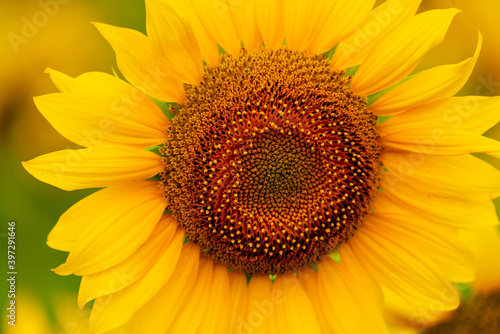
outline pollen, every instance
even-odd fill
[[[314,265],[349,239],[363,221],[378,190],[381,168],[376,119],[366,108],[366,98],[355,95],[349,88],[350,78],[341,71],[332,71],[328,59],[282,49],[274,51],[263,48],[250,53],[243,49],[238,56],[223,55],[215,67],[208,68],[201,84],[197,86],[186,86],[187,101],[171,109],[176,114],[163,150],[165,167],[161,181],[169,209],[185,229],[187,238],[199,244],[205,255],[233,270],[243,271],[249,274],[275,274],[296,271],[306,266]]]

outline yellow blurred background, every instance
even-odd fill
[[[131,28],[145,32],[144,4],[142,0],[109,0],[105,1],[61,0],[47,0],[13,1],[1,0],[0,5],[0,232],[2,270],[7,272],[6,253],[7,222],[16,221],[17,316],[16,327],[8,326],[6,317],[7,289],[6,279],[2,279],[0,299],[2,310],[1,333],[43,334],[72,334],[87,333],[88,311],[80,311],[76,305],[76,295],[79,283],[79,277],[61,277],[50,271],[65,260],[66,254],[49,248],[45,242],[49,231],[64,211],[92,191],[66,192],[39,182],[22,169],[20,162],[57,150],[77,147],[56,132],[35,108],[32,97],[56,91],[44,69],[50,67],[73,76],[89,71],[102,71],[110,73],[116,68],[113,51],[90,23],[96,21]],[[477,66],[466,86],[458,95],[500,95],[500,31],[497,27],[497,21],[500,16],[500,0],[423,0],[421,10],[456,7],[464,11],[454,21],[444,43],[432,50],[416,71],[442,64],[459,62],[473,55],[477,41],[477,29],[484,34],[484,44]],[[487,134],[500,139],[499,125]],[[500,161],[489,160],[500,169]]]

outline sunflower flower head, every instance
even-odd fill
[[[116,52],[118,67],[128,83],[104,73],[86,73],[74,79],[53,70],[48,70],[60,93],[35,98],[39,110],[62,135],[85,148],[51,153],[24,163],[25,168],[38,179],[64,189],[103,188],[72,206],[61,217],[47,240],[51,247],[69,252],[67,261],[54,270],[61,275],[82,275],[79,299],[80,307],[95,299],[90,320],[91,333],[104,333],[117,329],[137,333],[388,333],[382,314],[383,287],[402,296],[412,305],[423,306],[446,294],[439,307],[448,310],[458,307],[459,297],[450,281],[464,282],[473,279],[473,257],[456,237],[456,229],[485,227],[499,224],[491,201],[500,190],[499,171],[469,153],[485,153],[500,158],[500,143],[480,135],[498,121],[499,98],[452,97],[468,79],[480,52],[481,35],[475,55],[459,64],[438,66],[409,77],[427,51],[442,41],[457,9],[436,10],[414,15],[421,1],[391,0],[373,9],[374,1],[146,0],[146,36],[134,30],[95,24]],[[382,123],[377,122],[379,116],[392,116]]]

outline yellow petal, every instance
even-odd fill
[[[91,275],[82,276],[78,297],[78,304],[81,309],[91,300],[119,291],[133,283],[147,273],[150,269],[162,256],[165,248],[168,248],[173,238],[178,226],[172,215],[165,215],[158,224],[147,241],[135,252],[127,259],[115,266],[107,270]],[[171,250],[176,251],[175,247]]]
[[[339,1],[335,2],[326,0],[312,1],[304,1],[284,0],[284,5],[283,10],[285,34],[287,43],[287,47],[294,51],[302,51],[308,48],[314,38],[318,35],[320,30],[324,27],[335,5],[340,7],[344,1]],[[350,11],[344,11],[344,16],[349,16]],[[340,17],[335,17],[335,19],[340,19]],[[321,53],[329,49],[319,52]],[[332,49],[333,45],[329,48]]]
[[[429,261],[435,263],[438,271],[443,274],[446,278],[455,282],[469,282],[474,279],[475,265],[474,257],[467,247],[457,239],[456,233],[442,226],[437,226],[422,218],[414,215],[407,215],[383,213],[372,213],[369,220],[374,224],[369,226],[375,228],[378,234],[391,236],[394,243],[406,249],[410,252],[412,251],[424,261]]]
[[[272,288],[272,294],[282,296],[282,302],[276,304],[276,320],[279,325],[279,333],[288,334],[316,333],[320,334],[321,330],[316,316],[316,312],[311,301],[307,295],[298,278],[291,274],[284,274],[277,276]]]
[[[283,0],[267,1],[269,0],[256,0],[256,11],[257,23],[265,44],[266,48],[275,49],[282,47],[285,37],[283,7]]]
[[[388,332],[377,305],[370,297],[369,293],[360,285],[356,283],[345,269],[329,257],[326,257],[318,266],[318,290],[321,297],[320,299],[324,309],[330,328],[330,332],[351,334],[368,333],[388,333]]]
[[[351,67],[361,64],[369,53],[387,34],[400,26],[402,22],[405,22],[414,16],[420,4],[421,0],[388,0],[373,10],[365,21],[357,28],[355,32],[340,42],[337,47],[331,61],[333,69],[342,69]]]
[[[199,247],[190,242],[182,246],[184,230],[178,229],[172,242],[161,257],[148,272],[136,282],[124,289],[116,293],[96,299],[90,317],[90,334],[97,334],[105,333],[128,323],[127,327],[140,326],[138,331],[130,330],[126,333],[151,333],[147,331],[139,330],[145,326],[157,325],[155,321],[162,321],[158,314],[168,317],[170,313],[162,312],[162,307],[174,304],[173,297],[178,306],[184,306],[178,298],[182,295],[189,295],[197,275],[199,264]],[[141,317],[138,323],[135,319],[139,316]]]
[[[154,0],[148,0],[146,3],[146,26],[154,58],[161,62],[167,71],[175,74],[179,81],[197,86],[202,81],[204,73],[202,58],[196,37],[190,24],[179,17],[169,5],[162,1]]]
[[[116,53],[118,67],[127,80],[133,85],[148,95],[159,100],[169,102],[183,102],[185,99],[184,89],[181,83],[173,74],[168,72],[157,59],[153,56],[150,45],[149,39],[141,33],[131,29],[117,27],[100,23],[94,23],[97,28],[103,36],[109,43]]]
[[[422,72],[393,89],[374,102],[369,108],[375,115],[392,115],[407,109],[417,107],[432,102],[436,100],[453,96],[460,90],[467,81],[476,63],[482,44],[482,35],[479,33],[479,39],[476,51],[474,56],[456,65],[449,65],[439,66]]]
[[[275,313],[275,306],[277,302],[282,302],[282,296],[271,295],[272,283],[268,276],[262,275],[253,275],[248,286],[248,302],[247,306],[248,312],[247,316],[238,328],[242,330],[242,332],[251,332],[255,334],[269,334],[269,318]]]
[[[23,166],[28,172],[41,181],[67,191],[77,189],[106,187],[120,184],[125,182],[143,180],[151,177],[159,173],[163,170],[162,158],[155,153],[131,147],[110,145],[100,145],[93,147],[77,150],[64,150],[51,153],[40,156],[27,162],[23,162]]]
[[[66,262],[53,271],[61,275],[75,274],[80,276],[93,274],[116,265],[132,255],[148,238],[160,219],[166,206],[166,202],[157,182],[139,181],[101,190],[85,198],[74,205],[60,217],[58,224],[65,225],[67,220],[71,226],[80,226],[76,229],[72,232],[79,235],[77,242],[72,247]],[[52,233],[49,237],[49,246],[51,242],[58,243],[56,236]]]
[[[315,54],[319,54],[328,51],[348,36],[364,22],[370,13],[375,3],[375,0],[351,0],[329,1],[322,1],[321,5],[317,5],[318,9],[323,12],[318,17],[317,21],[313,18],[316,16],[299,13],[305,19],[297,28],[299,32],[309,26],[314,28],[308,38],[313,40],[308,50]],[[304,1],[304,3],[310,3],[316,6],[316,2],[308,2]],[[287,33],[287,42],[290,36]]]
[[[471,153],[484,153],[500,159],[500,141],[482,136],[469,130],[448,128],[444,126],[440,127],[416,127],[395,131],[388,132],[388,127],[383,127],[379,128],[380,138],[381,145],[386,149],[392,151],[414,152],[419,153],[437,155],[463,155]]]
[[[412,18],[402,25],[385,36],[370,53],[366,58],[358,70],[351,83],[351,89],[359,95],[369,95],[394,85],[399,82],[412,72],[426,53],[433,47],[439,44],[444,38],[452,19],[460,11],[456,9],[445,9],[443,10],[433,10],[422,13]]]
[[[383,190],[383,194],[379,194],[373,206],[383,205],[386,201],[391,204],[402,208],[410,212],[414,212],[421,216],[426,218],[432,222],[446,226],[451,227],[467,229],[480,229],[498,224],[498,218],[492,201],[471,201],[467,200],[450,198],[434,195],[425,188],[413,188],[405,183],[399,183],[395,188],[387,183],[387,178],[383,178],[381,184]]]
[[[439,100],[424,106],[414,108],[392,117],[378,127],[379,131],[386,132],[395,132],[418,127],[429,127],[440,128],[465,129],[481,134],[497,124],[500,120],[500,114],[498,111],[500,107],[500,97],[468,96],[463,97],[455,97]]]
[[[239,0],[236,2],[233,0],[226,0],[236,30],[241,39],[242,40],[246,50],[251,51],[258,48],[262,44],[263,40],[257,24],[256,7],[257,0]]]
[[[433,262],[421,258],[419,254],[415,254],[415,249],[409,249],[395,240],[398,235],[385,230],[383,231],[390,234],[383,235],[378,229],[375,223],[371,224],[367,220],[363,226],[350,241],[351,247],[358,258],[362,259],[366,269],[375,280],[398,293],[409,302],[415,306],[427,307],[434,301],[440,301],[434,308],[440,311],[455,309],[459,303],[459,296],[449,281],[443,277]]]
[[[166,3],[174,9],[176,13],[188,23],[190,24],[196,36],[203,60],[209,65],[214,66],[217,62],[219,57],[219,53],[217,44],[213,37],[209,33],[198,17],[193,6],[190,1],[182,0],[184,1],[174,0],[163,0],[162,2]]]
[[[238,331],[242,331],[242,324],[245,320],[247,315],[247,304],[248,292],[246,276],[244,273],[235,271],[230,271],[229,274],[230,294],[229,298],[230,308],[230,316],[229,320],[228,329],[230,333],[238,333]]]
[[[215,279],[214,274],[214,264],[212,260],[205,257],[201,257],[197,278],[192,291],[189,295],[184,306],[177,315],[174,322],[172,322],[170,327],[165,327],[162,314],[157,314],[157,317],[160,318],[157,324],[147,331],[147,333],[155,334],[166,333],[204,333],[200,329],[207,313],[216,306],[210,303],[210,298],[212,291],[211,286]]]
[[[330,329],[329,323],[325,315],[326,314],[330,315],[330,311],[322,307],[320,299],[323,298],[323,295],[319,295],[318,286],[318,279],[317,272],[312,269],[308,267],[300,270],[297,275],[305,291],[313,306],[316,316],[316,318],[319,324],[321,329],[321,333],[328,333]]]
[[[406,153],[385,151],[382,156],[383,165],[392,173],[385,173],[383,177],[388,178],[385,183],[395,189],[399,183],[407,183],[417,189],[421,187],[434,194],[444,197],[470,200],[475,201],[486,201],[500,196],[500,171],[486,162],[472,155],[452,156],[434,156],[415,153]]]
[[[217,264],[214,267],[212,284],[209,288],[210,294],[209,304],[210,306],[205,314],[204,318],[199,329],[198,333],[227,333],[229,318],[229,311],[227,308],[229,297],[229,281],[227,267],[223,265]]]
[[[167,139],[166,129],[169,124],[168,120],[156,105],[147,103],[146,100],[133,101],[133,90],[124,90],[119,87],[110,88],[110,94],[105,96],[98,96],[88,92],[68,92],[45,95],[35,98],[35,103],[42,114],[61,135],[81,146],[86,147],[97,146],[103,144],[116,144],[142,148],[158,145]],[[99,81],[95,81],[94,85],[99,85]]]
[[[212,1],[200,0],[190,0],[201,22],[209,33],[222,48],[229,54],[235,55],[239,54],[241,47],[241,40],[238,36],[231,17],[230,12],[233,8],[224,0],[216,0]],[[239,3],[235,3],[234,6],[239,5]]]
[[[500,254],[500,231],[497,225],[491,228],[475,231],[460,231],[459,237],[472,251],[476,257],[477,265],[476,280],[471,283],[475,292],[481,293],[485,295],[498,291],[500,287],[500,260],[498,256],[493,256],[493,254]]]

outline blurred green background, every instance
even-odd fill
[[[0,298],[2,312],[1,333],[46,334],[71,334],[88,333],[88,310],[80,311],[76,305],[79,277],[60,277],[50,270],[65,261],[66,254],[49,248],[45,243],[47,235],[62,213],[77,201],[93,191],[80,191],[66,192],[39,182],[22,169],[20,162],[57,150],[78,147],[58,134],[35,108],[32,97],[56,91],[44,69],[50,67],[73,76],[89,71],[102,71],[110,73],[116,67],[113,51],[90,23],[96,21],[132,28],[145,32],[144,4],[142,0],[117,1],[49,0],[12,1],[2,0],[0,4],[0,228],[1,269],[7,273],[7,231],[9,221],[16,221],[17,316],[15,328],[7,325],[6,309],[8,287],[6,279],[2,279]],[[477,66],[468,83],[458,95],[500,95],[500,31],[497,24],[500,13],[500,0],[471,0],[441,1],[423,0],[421,10],[456,7],[464,11],[454,21],[444,43],[430,52],[416,71],[442,64],[460,62],[474,54],[478,29],[484,34],[484,45]],[[486,134],[500,139],[499,125]],[[500,168],[499,160],[489,161]]]

